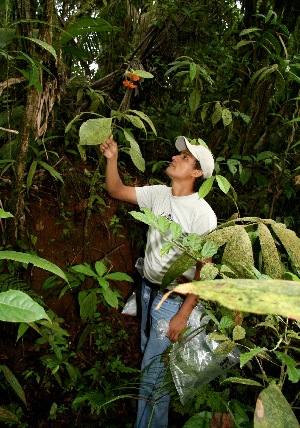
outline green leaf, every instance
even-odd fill
[[[245,29],[240,32],[239,36],[241,36],[249,34],[255,32],[261,32],[261,29],[257,27],[250,27],[252,28]]]
[[[28,254],[29,253],[24,253],[13,251],[0,251],[0,259],[5,260],[10,259],[8,260],[13,260],[18,262],[28,264],[30,263],[39,268],[49,271],[63,279],[68,283],[68,280],[65,274],[59,267],[52,263],[44,259],[37,256]]]
[[[134,211],[130,212],[131,215],[138,220],[150,226],[157,227],[157,220],[155,214],[149,209],[145,207],[143,208],[142,209],[143,213],[138,212]]]
[[[4,365],[0,365],[0,369],[4,375],[6,381],[11,387],[24,404],[27,406],[26,397],[25,398],[25,393],[16,377],[15,376],[8,367]]]
[[[243,312],[248,312],[260,314],[276,314],[293,319],[300,319],[300,282],[272,279],[261,279],[257,280],[251,279],[236,279],[228,278],[226,279],[216,279],[212,281],[195,281],[192,283],[177,286],[173,291],[183,293],[193,293],[199,295],[200,299],[216,301],[227,308]]]
[[[97,308],[98,298],[97,300],[96,290],[93,290],[87,294],[86,295],[86,290],[79,292],[79,297],[78,295],[80,307],[80,315],[82,320],[85,321],[92,318],[96,312]],[[86,296],[82,298],[82,296]]]
[[[114,291],[109,288],[108,288],[104,290],[103,293],[104,298],[109,305],[114,308],[118,308],[118,300],[117,296],[114,292]]]
[[[200,91],[196,88],[194,88],[189,98],[189,106],[191,111],[193,112],[197,110],[200,105],[201,99],[201,95]]]
[[[207,241],[204,245],[201,251],[202,258],[207,259],[205,258],[209,258],[213,256],[217,253],[218,249],[218,247],[215,243],[211,241]]]
[[[80,145],[100,145],[107,140],[110,136],[112,132],[112,118],[99,118],[95,119],[90,119],[83,123],[79,130]]]
[[[79,35],[89,34],[95,32],[112,32],[112,31],[116,32],[121,30],[117,27],[113,27],[106,21],[100,18],[84,17],[86,18],[81,18],[77,19],[63,32],[61,40],[61,44],[64,45],[69,41]]]
[[[190,71],[189,69],[190,76],[190,80],[192,81],[194,80],[196,76],[197,68],[196,64],[193,62],[191,62],[190,65]]]
[[[232,122],[232,115],[230,110],[226,108],[225,108],[223,109],[222,110],[222,119],[224,127],[229,126]]]
[[[76,272],[81,273],[86,276],[96,277],[96,273],[94,272],[90,266],[84,264],[80,264],[78,265],[72,266],[71,269]]]
[[[214,349],[213,355],[218,356],[227,355],[232,352],[236,345],[233,341],[229,340],[227,340],[222,342],[221,342],[215,350]]]
[[[139,145],[138,144],[130,134],[124,129],[123,128],[124,135],[126,139],[130,144],[130,148],[129,153],[132,160],[134,164],[141,172],[145,172],[145,161],[142,156]]]
[[[33,161],[28,172],[26,183],[26,189],[28,194],[30,189],[30,188],[32,184],[33,177],[35,173],[37,165],[37,161]]]
[[[170,230],[172,235],[172,239],[175,240],[181,237],[183,232],[181,225],[175,222],[171,222],[170,226]]]
[[[46,163],[42,161],[38,161],[36,162],[51,174],[51,175],[59,180],[64,184],[64,181],[60,173],[53,168],[53,167]]]
[[[243,113],[240,113],[240,117],[245,121],[243,122],[249,123],[251,119],[250,116],[247,115]]]
[[[128,120],[137,128],[142,129],[146,132],[146,129],[144,124],[142,120],[137,116],[126,114],[123,116]]]
[[[18,332],[16,342],[23,336],[28,329],[29,327],[29,325],[25,323],[20,323],[18,330]]]
[[[240,43],[239,41],[235,47],[235,49],[237,49],[241,47],[246,45],[253,44],[254,42],[250,40],[251,41],[247,40],[241,40]]]
[[[25,293],[21,291],[17,290],[8,290],[8,291],[0,293],[0,320],[8,322],[25,322],[23,323],[32,322],[42,319],[49,319],[43,307],[41,306]]]
[[[159,215],[158,214],[157,220],[158,226],[158,230],[163,234],[168,230],[170,226],[170,222],[165,216]]]
[[[198,192],[199,199],[203,198],[211,191],[215,178],[215,176],[212,176],[204,181],[204,182],[201,186]]]
[[[97,273],[98,276],[103,276],[107,270],[107,268],[104,263],[100,261],[96,261],[95,265],[95,269]]]
[[[57,57],[55,49],[49,44],[46,42],[39,39],[32,38],[28,37],[24,37],[24,39],[31,41],[37,44],[42,47],[42,48],[46,50],[57,60]]]
[[[211,420],[213,416],[211,412],[204,411],[202,412],[194,415],[187,421],[183,427],[184,428],[210,428],[210,420]]]
[[[22,423],[21,422],[17,416],[15,414],[1,406],[0,407],[0,418],[6,420],[6,421],[10,421],[15,423],[20,426],[21,426]],[[0,53],[1,55],[1,51]]]
[[[14,216],[9,212],[4,211],[4,209],[0,208],[0,218],[13,218]]]
[[[142,78],[152,78],[155,76],[149,72],[147,72],[143,70],[135,70],[134,69],[133,74]]]
[[[256,405],[254,416],[254,428],[286,427],[291,428],[299,428],[299,424],[292,410],[290,405],[280,390],[276,385],[272,383],[265,389],[260,393],[257,400]]]
[[[183,241],[183,245],[184,245],[190,248],[194,251],[200,251],[202,247],[202,238],[199,234],[195,233],[190,233],[184,237]]]
[[[255,356],[261,354],[266,351],[267,351],[267,348],[262,348],[258,347],[258,348],[251,349],[249,352],[241,354],[240,357],[240,366],[241,368],[249,361]]]
[[[148,124],[152,130],[155,135],[157,135],[157,133],[154,125],[151,119],[144,113],[140,111],[134,110],[129,110],[127,111],[135,113],[138,116],[143,120],[148,123]]]
[[[228,180],[224,177],[220,175],[216,175],[216,180],[221,191],[222,191],[226,194],[227,194],[231,187],[231,185]]]
[[[160,256],[162,256],[164,254],[168,254],[170,250],[173,246],[173,243],[168,241],[169,242],[164,242],[160,251]]]
[[[275,351],[275,353],[277,357],[282,363],[286,364],[288,376],[289,380],[293,383],[297,383],[300,379],[300,370],[296,368],[297,362],[291,357],[283,352]]]
[[[210,106],[210,103],[205,103],[203,106],[202,110],[201,111],[201,119],[204,124],[205,118],[206,120],[208,110]]]
[[[81,113],[75,116],[67,125],[65,129],[65,133],[67,133],[71,128],[74,122],[75,123],[84,113],[85,115],[84,111],[83,113]]]
[[[251,177],[252,173],[252,169],[248,168],[244,168],[240,174],[240,180],[242,184],[243,185],[244,185],[248,182]]]
[[[230,378],[226,378],[222,383],[228,383],[226,382],[232,383],[236,383],[251,386],[257,386],[261,387],[262,385],[258,382],[251,379],[234,377],[228,377]]]
[[[213,113],[211,118],[212,122],[213,125],[217,124],[222,118],[222,107],[220,103],[218,102],[216,102],[215,105],[215,111]]]
[[[195,266],[197,260],[195,258],[184,252],[184,253],[179,256],[176,260],[170,267],[164,276],[162,282],[162,289],[164,289],[177,278],[187,270],[194,266]]]
[[[107,274],[105,277],[105,279],[108,279],[120,281],[124,281],[133,282],[133,280],[130,276],[125,273],[121,272],[114,272]]]
[[[244,339],[246,335],[246,332],[244,328],[239,325],[236,325],[233,330],[233,340],[235,341]]]

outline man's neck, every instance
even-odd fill
[[[193,185],[190,185],[190,182],[189,184],[180,182],[181,183],[172,182],[172,195],[175,196],[179,197],[182,196],[188,196],[194,193],[195,193],[193,189]]]

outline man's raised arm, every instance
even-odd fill
[[[118,149],[117,144],[114,140],[112,134],[105,142],[100,145],[100,150],[106,158],[106,172],[105,176],[106,188],[110,196],[114,198],[132,203],[137,204],[136,191],[134,186],[128,186],[124,185],[120,177],[117,164],[118,158]]]

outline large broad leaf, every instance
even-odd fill
[[[44,259],[37,256],[28,254],[29,253],[24,253],[13,251],[0,251],[0,259],[5,260],[10,259],[8,260],[13,260],[18,262],[28,264],[30,263],[37,267],[48,271],[58,276],[63,279],[68,283],[68,280],[65,274],[59,267],[52,263]]]
[[[177,286],[174,291],[179,293],[186,294],[191,293],[199,295],[200,299],[215,301],[228,308],[235,310],[260,314],[275,314],[294,319],[300,320],[300,283],[291,281],[279,280],[269,280],[228,279],[224,280],[200,281]],[[161,301],[164,301],[168,296],[167,292]]]
[[[157,133],[154,125],[151,119],[146,114],[141,111],[135,110],[128,110],[128,112],[132,112],[136,114],[138,116],[143,120],[148,123],[148,124],[155,135],[157,135]]]
[[[256,407],[254,417],[254,428],[268,428],[272,427],[293,428],[299,428],[299,424],[288,402],[279,389],[275,384],[271,384],[265,389],[261,392],[258,398],[256,403]]]
[[[93,317],[97,309],[97,304],[98,302],[96,293],[96,289],[95,289],[88,293],[84,290],[80,292],[78,297],[80,306],[80,315],[82,320],[85,321],[89,318]]]
[[[162,289],[164,289],[173,281],[186,271],[192,267],[195,266],[197,260],[193,257],[187,254],[188,253],[182,253],[171,266],[168,270],[167,272],[164,276],[162,282]]]
[[[130,148],[129,153],[132,160],[134,164],[141,172],[145,172],[145,161],[142,156],[139,145],[138,144],[132,136],[124,129],[123,131],[126,139],[130,144]]]
[[[82,124],[79,131],[80,145],[99,145],[106,141],[110,136],[112,132],[112,118],[99,118],[95,119],[90,119]]]
[[[204,182],[201,186],[198,193],[199,197],[199,198],[203,198],[209,193],[212,188],[215,178],[215,176],[212,176],[204,181]]]
[[[25,293],[21,291],[17,290],[11,290],[4,292],[0,293],[0,320],[8,322],[33,322],[37,320],[44,319],[49,319],[45,311],[42,306],[41,306]]]

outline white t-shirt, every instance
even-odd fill
[[[187,234],[193,232],[203,236],[215,229],[217,225],[217,219],[215,213],[207,202],[203,199],[199,199],[198,192],[188,196],[173,196],[171,187],[163,185],[155,185],[153,186],[136,187],[136,194],[138,203],[140,208],[146,207],[152,210],[156,216],[161,214],[170,220],[180,224],[183,230]],[[179,256],[182,252],[179,248],[173,247],[168,254],[160,255],[160,251],[165,240],[159,231],[152,227],[149,227],[145,252],[144,267],[144,275],[151,283],[161,284],[163,277],[169,268]],[[195,273],[195,266],[184,273],[184,276],[189,280],[193,280]]]

